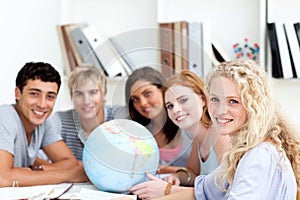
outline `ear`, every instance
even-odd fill
[[[201,93],[201,98],[205,107],[206,103],[207,104],[205,96],[202,94]]]
[[[21,95],[21,92],[19,88],[17,86],[15,89],[15,100],[18,101]]]

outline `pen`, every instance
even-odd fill
[[[70,184],[70,186],[65,189],[60,195],[54,198],[51,198],[51,200],[55,200],[60,198],[58,197],[60,197],[66,193],[71,189],[74,184],[72,184],[74,183]]]

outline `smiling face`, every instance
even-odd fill
[[[183,129],[188,129],[195,126],[199,124],[203,113],[203,107],[205,106],[205,102],[202,97],[202,96],[195,93],[192,88],[184,86],[178,85],[172,85],[165,93],[165,105],[167,109],[170,119],[179,127]]]
[[[15,97],[17,102],[15,107],[21,119],[24,126],[26,132],[31,132],[35,127],[44,123],[51,113],[55,104],[56,96],[57,98],[58,87],[57,83],[53,82],[44,82],[39,79],[33,80],[29,79],[26,84],[23,88],[22,93],[18,87],[16,87],[15,92]]]
[[[209,99],[208,110],[211,117],[214,125],[219,130],[221,134],[225,135],[232,134],[236,133],[246,122],[247,118],[247,112],[242,103],[238,90],[236,82],[228,78],[220,77],[216,77],[212,79],[210,86]]]
[[[99,117],[101,109],[103,109],[103,96],[101,90],[99,86],[96,82],[90,80],[86,82],[81,84],[76,84],[76,85],[73,89],[73,94],[72,98],[74,107],[77,112],[78,113],[81,120],[87,119],[96,119]]]
[[[163,110],[163,98],[161,89],[151,83],[147,81],[141,80],[138,81],[132,85],[130,92],[130,98],[133,103],[134,108],[143,116],[149,119],[153,119],[160,115]]]

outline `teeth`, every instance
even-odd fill
[[[187,115],[182,115],[176,118],[176,120],[180,122],[181,121],[186,118]]]
[[[218,118],[216,119],[218,123],[222,123],[223,124],[228,123],[233,120],[227,119],[220,119]]]
[[[44,112],[33,110],[34,113],[38,115],[43,115],[44,113]]]
[[[84,111],[89,111],[93,110],[93,108],[85,107],[81,109]]]

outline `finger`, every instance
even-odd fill
[[[158,178],[147,172],[146,171],[146,175],[149,180],[155,180],[160,179]]]
[[[132,186],[129,190],[131,191],[131,192],[142,189],[146,186],[146,182],[142,183]]]

